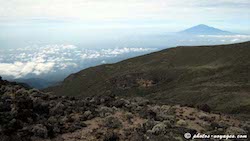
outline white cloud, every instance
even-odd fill
[[[24,48],[18,48],[16,53],[15,50],[9,50],[9,51],[14,53],[12,55],[11,53],[4,59],[8,60],[6,59],[10,60],[6,63],[1,62],[0,65],[0,75],[7,76],[11,76],[15,78],[18,78],[23,77],[29,74],[32,74],[39,75],[48,73],[52,71],[57,63],[64,60],[62,59],[57,57],[56,54],[61,51],[70,50],[75,48],[75,46],[73,45],[60,45],[54,44],[56,45],[48,45],[42,46],[36,45],[28,46]],[[9,61],[13,61],[13,63],[10,63]]]
[[[61,70],[67,69],[67,68],[71,67],[75,68],[79,66],[75,63],[65,62],[67,63],[61,63],[56,66]]]
[[[62,49],[75,49],[78,48],[74,45],[62,45]]]
[[[101,63],[102,64],[106,64],[107,63],[104,59]]]
[[[125,48],[103,49],[99,50],[83,49],[76,47],[78,46],[67,44],[69,45],[55,44],[47,45],[36,45],[28,46],[24,48],[15,50],[10,49],[9,52],[3,55],[1,60],[3,60],[6,62],[0,61],[0,75],[5,76],[11,76],[15,78],[19,78],[24,77],[30,74],[40,75],[52,72],[61,71],[67,69],[77,68],[81,68],[81,62],[90,61],[95,60],[101,58],[106,58],[115,57],[119,55],[131,53],[136,52],[148,52],[156,50],[155,48],[131,48],[123,47]],[[100,63],[105,63],[104,61]]]
[[[180,46],[191,45],[208,45],[225,44],[229,44],[239,42],[245,42],[250,40],[250,35],[245,34],[247,35],[201,35],[187,36],[183,38],[176,40],[176,43],[180,43],[175,45],[177,46],[182,45]]]
[[[236,42],[240,40],[240,39],[235,38],[237,39],[232,39],[231,42]]]
[[[199,35],[198,37],[205,39],[208,39],[217,40],[224,43],[228,43],[232,42],[230,43],[240,42],[249,41],[250,39],[250,35]]]
[[[101,51],[105,54],[110,55],[117,55],[126,53],[137,52],[145,52],[155,50],[154,48],[130,48],[124,47],[126,48],[122,48],[108,49],[104,49]]]
[[[37,76],[38,75],[45,73],[48,73],[50,70],[51,72],[51,70],[55,64],[56,63],[50,62],[46,63],[40,63],[36,64],[33,74],[34,72]]]
[[[199,37],[207,38],[208,37],[221,38],[237,38],[246,39],[250,39],[250,35],[199,35]]]
[[[123,47],[125,48],[121,48],[107,49],[103,49],[99,51],[95,51],[87,50],[83,52],[80,56],[82,59],[91,59],[103,57],[116,57],[118,55],[131,53],[136,52],[148,52],[156,50],[156,48],[131,48]]]
[[[54,64],[55,63],[49,62],[45,63],[27,62],[15,62],[13,63],[0,63],[0,75],[7,76],[11,76],[17,78],[19,78],[27,75],[28,74],[32,73],[38,75],[45,73],[48,73],[53,68]]]

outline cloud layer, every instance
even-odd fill
[[[0,57],[0,75],[5,76],[10,76],[15,78],[19,78],[24,77],[30,74],[36,75],[40,75],[49,73],[54,72],[59,72],[68,69],[77,68],[82,69],[82,64],[93,61],[94,62],[102,59],[98,64],[106,63],[105,58],[114,58],[120,55],[133,53],[142,53],[151,52],[157,49],[151,48],[129,48],[125,47],[123,48],[103,49],[97,50],[81,49],[74,45],[63,45],[53,44],[51,45],[40,45],[42,46],[36,45],[28,46],[24,48],[12,49],[6,50],[5,52],[1,52]]]
[[[0,63],[0,75],[7,76],[14,76],[15,78],[19,78],[27,75],[28,74],[32,73],[36,75],[39,75],[50,72],[52,68],[53,68],[55,64],[51,62],[45,63],[27,62],[15,62],[13,63]]]
[[[222,41],[220,42],[231,43],[246,41],[249,41],[250,39],[250,35],[199,35],[200,38],[209,39],[214,39],[212,40],[216,39]]]
[[[216,2],[209,0],[71,0],[69,1],[61,0],[0,0],[1,5],[0,8],[0,19],[10,18],[17,19],[45,19],[61,21],[79,19],[83,22],[96,21],[113,21],[119,20],[120,21],[141,21],[145,20],[154,21],[162,21],[166,24],[192,25],[201,23],[212,24],[218,26],[222,26],[243,28],[247,28],[250,23],[249,19],[250,11],[249,9],[250,5],[250,0],[217,0]]]

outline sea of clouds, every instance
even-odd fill
[[[7,76],[15,78],[21,78],[26,76],[30,74],[36,75],[40,75],[64,70],[69,69],[77,68],[82,69],[87,66],[81,66],[84,62],[88,62],[100,60],[98,64],[107,63],[106,59],[115,58],[119,56],[133,53],[137,53],[142,54],[150,52],[157,50],[156,48],[130,48],[126,47],[118,48],[96,49],[83,49],[71,44],[52,44],[48,45],[33,45],[22,48],[1,50],[0,53],[0,76]]]
[[[174,35],[170,35],[166,35],[159,37],[154,37],[158,39],[156,40],[151,37],[145,41],[141,39],[138,41],[142,41],[141,46],[145,46],[150,43],[153,44],[149,47],[144,48],[142,47],[127,47],[97,48],[85,48],[72,44],[32,44],[25,47],[4,49],[0,49],[0,75],[15,79],[18,78],[23,78],[27,76],[35,77],[39,76],[43,77],[48,74],[55,74],[55,75],[59,73],[64,74],[64,78],[68,75],[89,67],[106,63],[114,63],[118,61],[136,56],[145,54],[159,50],[163,49],[163,47],[159,47],[160,46],[170,47],[188,45],[205,45],[224,44],[228,44],[240,42],[249,41],[250,39],[250,35],[204,35],[190,36]],[[158,43],[158,47],[153,48],[153,47],[157,45]]]

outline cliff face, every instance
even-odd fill
[[[77,96],[86,97],[96,95],[103,95],[111,93],[121,97],[134,97],[141,96],[146,98],[155,100],[160,103],[167,104],[185,104],[197,106],[197,105],[206,104],[210,106],[213,110],[233,114],[245,114],[249,115],[250,110],[250,42],[236,44],[211,46],[189,47],[179,47],[168,49],[142,56],[130,59],[114,64],[103,65],[86,69],[71,75],[63,81],[61,85],[44,90],[58,95]]]
[[[193,134],[200,132],[208,134],[248,134],[250,125],[245,121],[241,121],[229,116],[210,113],[210,107],[204,104],[200,109],[176,105],[158,105],[151,101],[142,98],[124,99],[110,95],[94,96],[86,98],[81,98],[62,96],[56,96],[47,94],[35,89],[27,89],[15,83],[0,80],[0,141],[33,140],[50,140],[54,141],[83,140],[103,140],[107,141],[120,140],[170,140],[184,139],[183,135],[187,132]]]

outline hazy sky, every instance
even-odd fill
[[[171,28],[179,29],[190,26],[202,23],[226,29],[230,29],[234,31],[250,31],[249,27],[250,23],[250,0],[218,0],[214,1],[210,0],[0,0],[0,19],[2,24],[8,24],[20,21],[34,20],[41,22],[80,22],[85,23],[96,22],[101,24],[105,22],[118,24],[120,26],[133,26],[137,25],[150,26],[167,26]]]
[[[189,45],[220,44],[241,42],[250,40],[250,35],[214,36],[206,36],[190,37],[168,35],[169,32],[175,32],[200,24],[204,24],[237,33],[246,33],[250,34],[250,0],[0,0],[0,75],[16,78],[23,77],[37,77],[38,75],[50,77],[49,73],[59,75],[59,74],[72,73],[87,67],[111,60],[114,62],[120,59],[129,58],[138,53],[144,53],[154,51],[152,48],[163,48],[180,45]]]

